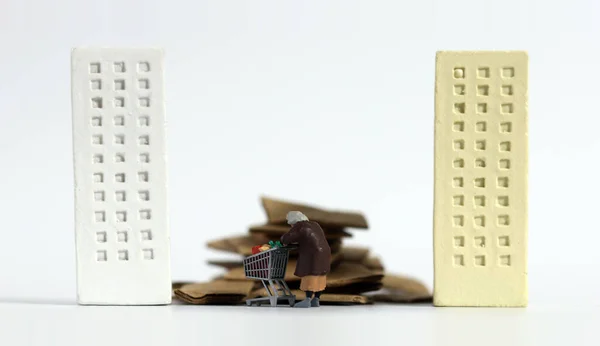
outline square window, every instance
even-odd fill
[[[95,73],[93,74],[100,73],[101,73],[101,64],[96,62],[97,63],[90,63],[89,69],[90,73]]]
[[[101,201],[99,202],[105,201],[105,195],[104,191],[95,191],[94,194],[94,200],[97,201]]]
[[[507,196],[498,196],[497,199],[497,206],[502,207],[508,207],[509,205],[509,197]]]
[[[117,90],[125,90],[125,80],[119,79],[114,81],[114,89]]]
[[[117,153],[119,154],[115,154],[115,162],[117,163],[121,163],[125,162],[125,154],[121,153]]]
[[[465,95],[465,85],[461,84],[457,85],[454,85],[454,94],[457,95]]]
[[[465,103],[455,103],[454,106],[454,112],[458,114],[464,114],[466,109],[466,107]]]
[[[462,195],[458,195],[453,197],[453,205],[456,206],[464,206],[464,196]]]
[[[150,99],[147,97],[141,97],[143,98],[139,98],[139,106],[145,108],[150,107]]]
[[[474,197],[474,203],[476,207],[483,207],[486,205],[485,196],[481,195]]]
[[[93,135],[92,138],[92,144],[97,145],[102,145],[103,143],[103,136],[98,134],[99,135]]]
[[[456,227],[463,227],[464,225],[464,216],[462,215],[457,215],[453,216],[453,226]]]
[[[103,173],[94,173],[93,176],[93,181],[96,183],[102,183],[104,181],[103,177]]]
[[[464,122],[462,121],[455,121],[453,125],[453,131],[458,132],[464,132]]]
[[[514,68],[512,67],[505,67],[501,69],[501,74],[503,78],[510,78],[514,77],[515,73]]]
[[[128,261],[129,257],[128,255],[128,251],[126,250],[119,250],[118,252],[118,256],[119,260],[126,261]]]
[[[116,201],[117,201],[121,202],[126,201],[126,192],[124,191],[116,191],[115,193],[115,197]]]
[[[93,79],[95,80],[91,80],[90,85],[91,90],[101,90],[102,88],[102,81],[99,79]]]
[[[119,222],[126,222],[127,220],[127,212],[125,211],[120,211],[116,212],[116,220]]]
[[[91,99],[91,102],[92,108],[103,108],[103,101],[101,97],[95,97]]]
[[[510,255],[503,255],[499,256],[499,262],[500,266],[510,266],[511,264],[511,259]]]
[[[488,96],[489,94],[489,86],[487,85],[478,85],[477,88],[477,95],[480,96]]]
[[[106,232],[96,232],[96,241],[99,243],[106,243],[107,239],[106,234]]]
[[[501,188],[508,188],[509,186],[509,182],[508,177],[498,177],[497,180],[497,186]]]
[[[464,79],[465,77],[465,68],[463,67],[457,67],[453,69],[453,74],[454,78],[459,79]]]
[[[478,188],[484,188],[485,186],[485,178],[475,178],[474,181],[474,186]]]
[[[149,116],[145,115],[147,116],[141,116],[138,118],[138,122],[140,127],[146,127],[150,125]]]
[[[482,228],[486,226],[486,223],[485,216],[481,215],[477,215],[479,216],[475,216],[473,220],[474,220],[474,224],[477,228],[478,227]]]
[[[148,209],[143,209],[145,210],[140,210],[140,219],[143,220],[150,220],[151,218],[151,211]]]
[[[487,130],[487,123],[482,121],[481,122],[477,122],[475,127],[475,131],[478,132],[486,132]]]
[[[95,154],[93,157],[93,163],[98,164],[99,164],[103,163],[103,155],[101,154]]]
[[[149,191],[139,191],[139,199],[142,201],[149,201]]]
[[[458,151],[459,150],[464,150],[464,140],[454,140],[453,142],[453,146],[454,150]]]
[[[479,114],[483,114],[487,113],[487,104],[485,103],[478,103],[477,106],[477,113]]]
[[[481,151],[485,150],[486,148],[486,140],[476,140],[475,145],[475,149]]]
[[[453,187],[457,188],[458,187],[463,187],[463,178],[461,177],[457,177],[453,178]]]
[[[464,166],[464,160],[462,159],[455,159],[453,162],[453,167],[456,168],[463,168]]]
[[[122,115],[118,115],[114,117],[114,125],[117,126],[124,126],[125,122],[124,120],[124,116]]]
[[[125,106],[125,101],[123,97],[116,97],[114,101],[114,106],[118,108],[121,108]]]
[[[138,71],[141,72],[149,72],[150,70],[150,64],[147,62],[139,62],[138,65]]]
[[[503,142],[502,141],[499,145],[499,151],[504,152],[510,152],[511,150],[511,142],[507,141]]]
[[[149,177],[148,172],[139,172],[138,175],[138,180],[141,182],[147,182],[149,181]]]
[[[143,256],[144,260],[153,260],[154,258],[154,256],[153,249],[143,249]]]
[[[149,145],[149,136],[147,135],[144,135],[140,136],[138,140],[139,140],[139,145]]]
[[[139,161],[142,163],[148,163],[150,162],[150,158],[149,153],[143,153],[139,155]]]
[[[486,166],[486,162],[484,158],[477,158],[475,161],[475,167],[478,168],[485,168]]]
[[[114,66],[114,72],[118,73],[122,73],[126,72],[125,62],[115,62],[113,66]]]
[[[513,86],[511,85],[503,85],[501,89],[501,94],[504,96],[509,96],[513,95]]]
[[[464,259],[463,255],[454,255],[453,258],[453,262],[454,266],[464,266]]]
[[[484,266],[486,265],[486,261],[485,256],[481,255],[477,256],[475,256],[475,262],[474,260],[475,266]]]
[[[510,224],[510,220],[508,215],[499,215],[498,218],[498,225],[501,226],[507,226]]]
[[[454,247],[464,247],[465,243],[464,238],[464,236],[455,236],[454,239]]]
[[[486,245],[486,240],[484,236],[476,236],[478,237],[474,237],[474,245],[477,247],[485,247]]]
[[[125,143],[125,135],[121,134],[119,134],[114,136],[114,143],[118,145],[124,145]]]
[[[147,241],[153,240],[152,239],[152,234],[150,230],[142,230],[141,232],[141,236],[142,240]]]
[[[138,83],[139,89],[148,89],[150,88],[150,84],[148,79],[141,79],[137,81],[139,82]]]
[[[102,126],[102,118],[99,116],[95,116],[91,118],[91,125],[95,127],[99,127]]]
[[[107,252],[104,250],[100,250],[96,252],[96,260],[100,262],[103,262],[107,260]]]
[[[94,216],[95,222],[105,222],[106,218],[105,217],[105,212],[103,211],[96,211],[95,213],[94,211]]]
[[[119,174],[115,174],[115,181],[119,183],[124,183],[125,181],[125,174],[123,173],[117,173]]]
[[[512,132],[512,123],[510,122],[504,122],[500,124],[500,132],[504,133],[508,133]]]
[[[117,241],[120,242],[127,242],[128,240],[128,236],[126,231],[121,231],[117,232]]]
[[[501,113],[504,114],[512,114],[513,112],[513,104],[509,103],[506,103],[501,105]]]
[[[501,247],[506,247],[510,246],[510,241],[509,236],[502,236],[498,237],[498,245]]]
[[[483,79],[491,77],[490,76],[490,69],[487,67],[481,67],[477,69],[477,77],[479,78],[483,78]]]
[[[508,159],[502,159],[500,160],[499,161],[499,168],[505,170],[510,169],[510,160]]]

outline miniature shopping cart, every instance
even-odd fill
[[[248,307],[255,303],[258,305],[269,302],[272,307],[276,307],[280,300],[287,300],[290,306],[294,306],[296,296],[292,294],[284,279],[289,255],[289,250],[295,247],[274,247],[274,248],[255,254],[244,259],[243,262],[245,274],[247,278],[261,280],[268,296],[266,297],[245,300]]]

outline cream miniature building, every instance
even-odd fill
[[[124,49],[80,48],[72,52],[72,99],[75,184],[75,228],[76,233],[78,300],[80,304],[133,305],[168,304],[171,300],[170,256],[166,196],[167,185],[166,176],[165,123],[163,80],[163,55],[160,49]]]
[[[527,238],[528,96],[528,58],[526,52],[500,51],[496,52],[438,52],[436,59],[435,110],[435,186],[434,219],[434,305],[439,306],[527,306]]]

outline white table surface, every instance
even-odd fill
[[[530,274],[530,306],[526,308],[436,308],[426,305],[325,306],[318,309],[304,309],[234,306],[193,306],[176,303],[169,306],[143,307],[115,307],[77,306],[72,299],[32,298],[0,298],[0,345],[12,346],[29,345],[91,346],[122,345],[266,345],[273,343],[279,345],[458,345],[462,346],[569,345],[600,345],[598,330],[600,326],[600,302],[597,275],[592,266],[578,268],[583,270],[569,272],[563,269],[549,266],[547,271]]]

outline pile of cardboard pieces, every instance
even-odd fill
[[[379,258],[369,254],[369,250],[365,248],[343,246],[343,239],[352,237],[347,228],[368,229],[367,221],[361,213],[332,211],[263,197],[262,203],[268,218],[267,223],[250,227],[248,234],[212,241],[207,245],[211,248],[244,256],[251,255],[253,246],[279,240],[291,227],[285,223],[288,211],[301,211],[311,220],[319,223],[322,227],[331,248],[332,256],[331,270],[327,277],[327,287],[321,298],[322,304],[367,304],[375,302],[385,302],[406,303],[431,301],[431,293],[421,282],[408,277],[386,273],[383,264]],[[209,261],[210,264],[227,269],[226,273],[210,282],[202,283],[174,283],[174,297],[184,302],[192,304],[242,304],[247,299],[265,296],[266,292],[260,281],[246,279],[241,258],[239,261]],[[304,298],[304,293],[299,290],[300,278],[294,275],[297,257],[297,251],[291,251],[287,267],[285,280],[298,301]]]

